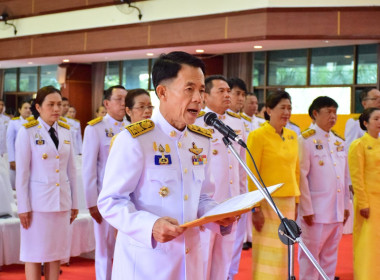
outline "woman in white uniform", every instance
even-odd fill
[[[62,109],[62,99],[60,91],[51,86],[39,89],[35,102],[36,109],[40,115],[37,119],[24,124],[17,136],[15,145],[17,170],[16,177],[16,186],[18,201],[18,209],[21,225],[21,237],[20,260],[25,262],[25,272],[27,280],[41,279],[40,270],[40,264],[45,262],[45,279],[51,280],[59,278],[60,260],[69,257],[70,249],[69,227],[77,215],[76,174],[70,128],[67,124],[58,122]]]

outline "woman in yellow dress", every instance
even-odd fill
[[[357,280],[377,279],[380,274],[380,267],[378,263],[380,255],[379,249],[380,241],[380,141],[379,137],[380,129],[380,109],[376,108],[367,108],[362,114],[359,119],[361,128],[367,131],[362,137],[352,142],[348,155],[349,166],[353,189],[354,189],[354,222],[353,237],[354,259],[354,279]]]
[[[247,145],[252,154],[259,172],[266,186],[270,186],[280,183],[284,183],[284,185],[272,195],[274,201],[284,216],[290,219],[294,219],[296,214],[296,197],[300,196],[299,187],[299,164],[297,136],[295,132],[285,127],[291,115],[291,99],[288,93],[284,91],[278,91],[267,96],[266,107],[266,118],[270,121],[265,123],[259,128],[251,132],[248,137]],[[288,274],[287,269],[287,246],[282,243],[278,236],[278,228],[280,224],[280,219],[265,200],[260,206],[255,207],[252,216],[252,221],[254,226],[252,235],[253,269],[253,279],[263,279],[267,280],[274,279],[286,279]],[[252,162],[247,153],[247,163],[249,167],[258,179],[257,173]],[[248,186],[250,192],[257,189],[249,178]]]

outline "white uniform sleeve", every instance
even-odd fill
[[[6,134],[6,143],[8,155],[8,162],[11,162],[15,161],[15,142],[17,134],[17,131],[15,125],[15,121],[10,121],[8,125],[8,126]]]
[[[70,144],[70,153],[68,161],[67,172],[70,184],[71,191],[72,203],[71,209],[78,209],[77,187],[77,181],[76,169],[74,153],[73,139],[71,139]],[[72,136],[71,132],[70,134],[69,132],[70,137]]]
[[[314,213],[311,198],[308,179],[308,175],[310,170],[310,162],[311,158],[310,153],[307,146],[307,143],[303,137],[299,135],[299,147],[300,169],[300,202],[299,204],[301,217],[306,216],[313,215]]]
[[[348,152],[349,147],[353,141],[360,137],[359,133],[358,135],[357,123],[354,119],[350,118],[346,123],[345,130],[345,138],[346,152]]]

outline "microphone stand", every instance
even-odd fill
[[[310,252],[304,243],[300,235],[300,231],[298,226],[295,221],[287,219],[283,215],[272,200],[261,184],[245,163],[240,157],[234,148],[230,140],[224,135],[223,141],[226,146],[232,153],[239,162],[260,192],[268,203],[272,208],[278,215],[281,222],[278,230],[280,239],[283,243],[289,246],[293,245],[295,243],[299,244],[300,249],[302,249],[319,273],[325,280],[330,280],[326,274]],[[293,261],[293,257],[291,255],[289,260]],[[290,249],[289,253],[292,253],[292,249]],[[292,276],[290,280],[295,278]]]

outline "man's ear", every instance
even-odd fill
[[[313,117],[314,115],[314,120],[315,120],[318,113],[317,110],[313,110],[312,113]]]
[[[159,84],[156,88],[156,93],[160,101],[166,100],[167,96],[166,86]]]
[[[103,101],[103,105],[108,111],[108,104],[109,100],[105,99]]]

